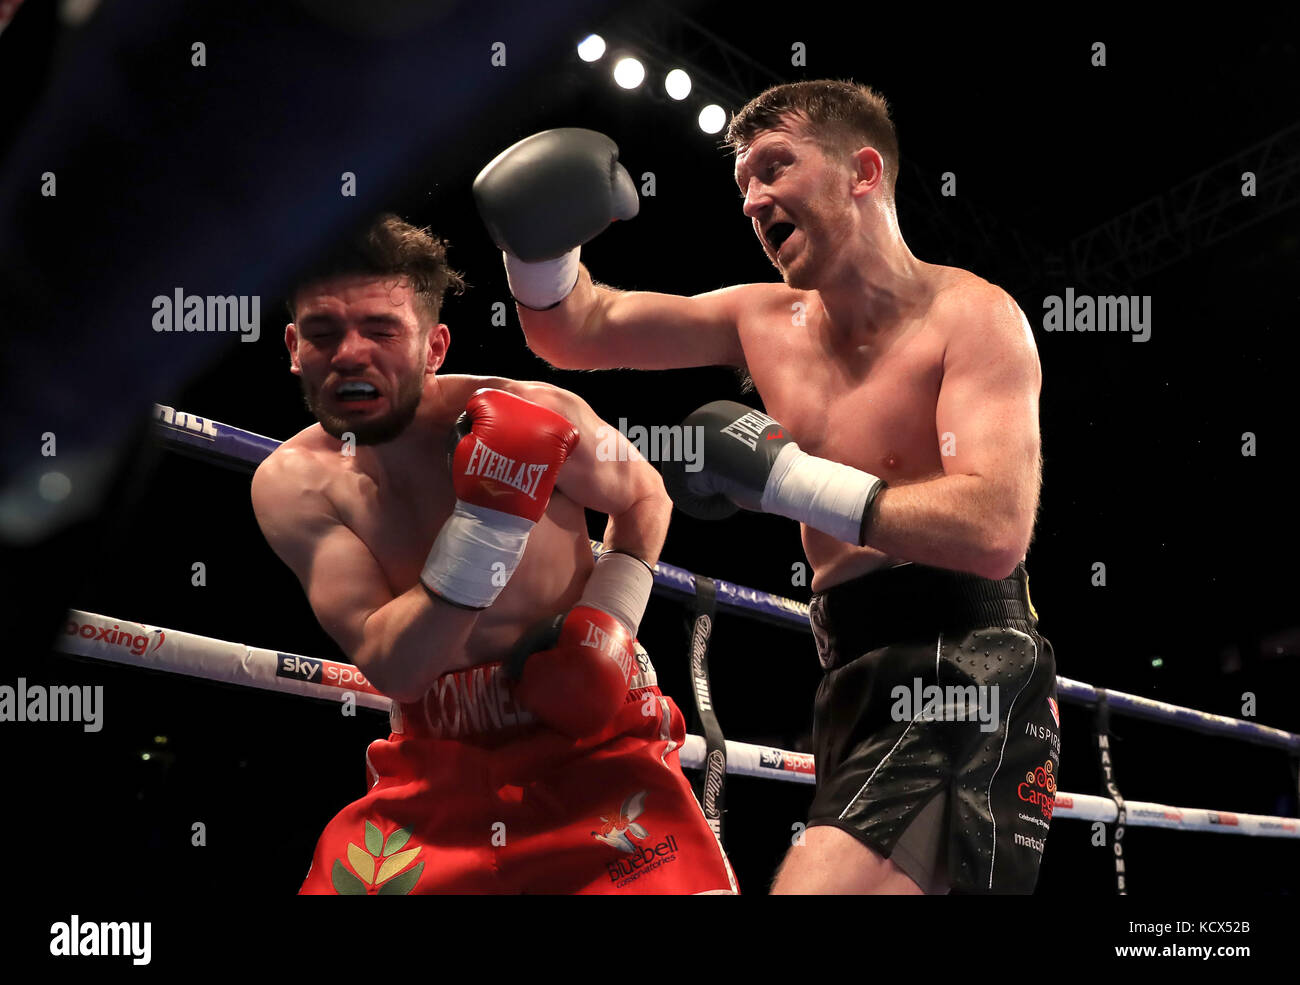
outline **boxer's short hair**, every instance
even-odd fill
[[[899,166],[898,140],[886,99],[870,87],[847,80],[816,80],[777,85],[769,88],[753,99],[733,116],[725,135],[726,142],[735,153],[740,153],[761,133],[793,117],[803,124],[806,131],[827,153],[837,156],[850,154],[864,146],[871,146],[879,152],[885,163],[884,182],[890,198],[894,194]]]
[[[417,227],[390,213],[384,213],[357,234],[349,238],[302,274],[293,285],[288,301],[290,317],[296,321],[296,300],[298,292],[308,285],[339,276],[362,275],[408,279],[425,327],[439,323],[444,298],[449,293],[461,293],[466,287],[463,277],[449,266],[447,259],[447,242],[431,233],[427,227]]]

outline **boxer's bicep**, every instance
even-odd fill
[[[578,355],[584,368],[607,368],[668,369],[715,365],[739,367],[745,365],[739,332],[739,308],[751,286],[740,285],[693,296],[682,296],[641,291],[622,292],[602,287],[583,332]]]
[[[983,303],[965,305],[964,320],[954,331],[944,356],[943,375],[936,411],[936,435],[945,474],[978,476],[986,486],[988,505],[1009,522],[1008,539],[1028,543],[1037,501],[1041,463],[1038,400],[1041,377],[1037,356],[1027,322],[1013,302],[999,291],[996,296],[983,298]]]
[[[519,395],[549,408],[569,420],[579,431],[579,442],[561,469],[556,484],[557,489],[580,506],[613,516],[620,515],[647,498],[666,497],[659,474],[617,428],[601,419],[583,399],[570,392],[544,383],[523,384]]]
[[[394,599],[381,568],[365,544],[339,518],[324,495],[295,485],[287,475],[264,474],[260,468],[253,485],[254,511],[270,547],[294,573],[306,593],[310,605],[322,627],[349,656],[354,658],[363,641],[367,617]]]
[[[322,529],[313,546],[302,580],[309,602],[321,625],[354,662],[364,643],[367,619],[373,614],[394,600],[381,567],[364,543],[348,528],[339,522]]]

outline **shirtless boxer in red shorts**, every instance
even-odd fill
[[[687,473],[680,462],[664,462],[664,477],[678,507],[700,518],[719,519],[744,508],[798,520],[814,577],[810,619],[824,673],[813,713],[817,784],[804,844],[788,851],[773,892],[1028,893],[1034,887],[1051,817],[1060,750],[1053,648],[1038,632],[1023,562],[1033,528],[1040,478],[1039,363],[1028,321],[1007,293],[968,271],[919,261],[902,237],[894,199],[900,152],[886,104],[876,92],[849,82],[813,81],[773,87],[736,113],[728,130],[743,211],[783,283],[743,284],[692,297],[597,286],[579,260],[579,250],[611,221],[636,215],[636,192],[608,137],[583,129],[552,130],[526,139],[494,158],[474,182],[480,213],[500,249],[530,348],[557,367],[575,369],[731,366],[746,370],[771,417],[729,401],[710,402],[685,421],[703,436],[703,469]],[[945,707],[941,716],[900,713],[891,697],[917,683],[988,698],[988,707]]]
[[[444,291],[461,282],[446,265],[444,244],[393,216],[384,216],[351,249],[315,272],[293,294],[285,345],[317,423],[287,440],[259,467],[251,486],[255,513],[269,544],[299,578],[322,625],[374,686],[393,699],[392,734],[366,751],[371,789],[326,826],[300,892],[313,894],[514,893],[730,893],[737,889],[729,865],[682,774],[677,753],[686,733],[682,714],[656,687],[653,667],[635,639],[671,509],[657,472],[631,449],[602,461],[595,450],[614,433],[579,397],[556,387],[492,377],[438,376],[449,346],[448,327],[438,321]],[[609,514],[604,553],[593,563],[583,509]]]

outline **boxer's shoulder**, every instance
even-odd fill
[[[285,441],[259,465],[253,477],[250,494],[255,517],[272,547],[283,557],[300,546],[303,537],[323,532],[330,525],[339,522],[338,513],[329,494],[333,477],[344,457],[338,454],[339,442],[326,434],[316,425]],[[333,442],[332,451],[327,448],[328,442]]]
[[[443,398],[449,409],[458,414],[472,395],[481,388],[498,389],[561,413],[566,406],[571,406],[580,399],[577,395],[554,385],[540,381],[519,380],[492,376],[463,376],[438,377],[442,384]]]
[[[961,268],[936,266],[929,274],[932,283],[931,316],[939,318],[956,318],[964,313],[967,321],[973,312],[980,315],[997,316],[1009,311],[1020,312],[1016,302],[1004,289],[971,272]]]
[[[810,307],[816,300],[816,292],[792,288],[781,282],[738,285],[730,291],[734,292],[730,300],[735,309],[737,326],[743,330],[759,330],[766,325],[783,330],[788,327],[791,312],[797,311],[799,306]]]
[[[341,442],[327,434],[319,424],[313,424],[284,441],[259,465],[255,473],[254,480],[264,485],[292,478],[301,478],[327,470],[330,464],[337,461]]]
[[[550,385],[532,381],[523,381],[505,377],[461,374],[455,375],[445,375],[440,374],[437,378],[442,399],[448,406],[463,409],[466,402],[479,389],[499,389],[522,397],[529,389]]]
[[[969,271],[953,267],[940,267],[932,274],[934,287],[926,318],[928,328],[942,336],[947,344],[966,340],[984,347],[1034,348],[1030,326],[1014,298],[1002,288]]]

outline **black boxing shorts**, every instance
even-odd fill
[[[1032,893],[1051,820],[1059,770],[1060,730],[1054,655],[1050,643],[1038,633],[1023,563],[1006,579],[996,580],[909,563],[875,572],[814,595],[810,618],[824,672],[816,700],[813,738],[818,782],[808,824],[837,826],[895,864],[927,893]]]

